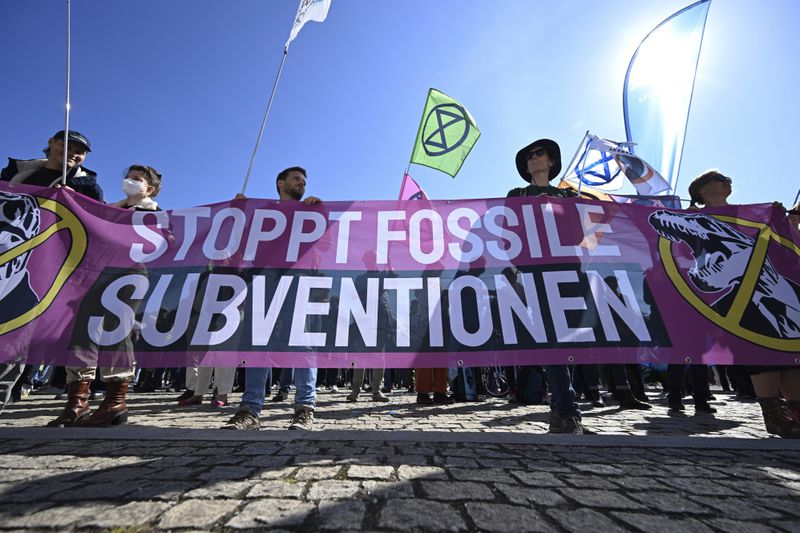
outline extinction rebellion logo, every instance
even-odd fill
[[[436,105],[428,114],[425,120],[422,133],[422,146],[427,155],[433,157],[444,155],[456,149],[464,143],[470,131],[470,124],[465,109],[459,105],[451,103]]]
[[[659,251],[667,274],[682,297],[705,317],[726,331],[760,346],[779,351],[800,352],[800,285],[784,276],[766,254],[773,245],[776,258],[785,258],[783,264],[800,261],[800,249],[790,240],[775,233],[768,225],[734,217],[679,213],[660,210],[650,215],[649,222],[660,236]],[[681,270],[676,261],[679,247],[687,245],[695,262],[693,267]],[[719,295],[711,304],[705,302],[698,292]],[[753,237],[735,227],[750,229]]]
[[[13,331],[29,323],[47,310],[85,255],[87,248],[87,232],[79,219],[64,205],[51,199],[22,194],[2,192],[0,196],[0,335]],[[64,243],[69,243],[67,250]]]

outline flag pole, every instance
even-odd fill
[[[280,64],[268,102],[266,109],[260,128],[259,132],[242,187],[241,194],[244,195],[257,152],[261,141],[267,120],[277,87],[288,52],[288,43],[284,49]]]
[[[800,199],[800,188],[797,193],[793,202],[792,203],[792,207],[793,207],[798,204],[798,199]],[[790,208],[791,210],[791,207]]]
[[[71,4],[70,0],[66,0],[67,14],[66,20],[67,24],[66,33],[66,94],[64,139],[63,141],[64,147],[63,151],[62,174],[61,185],[66,186],[68,153],[69,141],[69,125],[70,103],[70,82],[71,62],[70,58],[71,42]]]
[[[589,134],[589,130],[587,130],[579,143],[578,147],[568,165],[564,168],[564,172],[559,180],[562,181],[567,176],[571,168],[582,148],[585,141]],[[581,186],[582,180],[579,179],[578,192],[580,193]]]

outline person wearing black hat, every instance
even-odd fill
[[[87,137],[76,131],[70,130],[67,136],[67,142],[65,146],[65,132],[62,130],[57,132],[50,138],[44,151],[46,158],[42,159],[22,160],[9,158],[9,164],[0,173],[0,181],[4,181],[49,187],[59,186],[62,182],[62,173],[65,148],[67,152],[67,170],[66,186],[97,201],[103,201],[103,190],[97,182],[97,174],[81,165],[91,150],[91,145]]]
[[[521,149],[516,156],[516,167],[521,177],[531,184],[526,187],[516,188],[509,191],[507,197],[530,196],[543,196],[563,198],[576,197],[577,193],[571,189],[561,189],[550,185],[550,181],[557,177],[561,170],[561,161],[560,148],[555,141],[548,139],[539,139]],[[568,365],[545,365],[545,371],[551,394],[551,409],[549,421],[549,432],[556,433],[583,434],[585,430],[581,421],[581,416]]]
[[[508,196],[539,196],[564,197],[576,197],[577,193],[571,189],[561,189],[553,186],[549,183],[561,172],[561,157],[559,145],[555,141],[548,139],[539,139],[521,149],[517,154],[515,159],[516,167],[522,179],[530,183],[527,187],[516,188],[509,191]]]

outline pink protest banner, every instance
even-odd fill
[[[109,207],[68,191],[0,184],[0,362],[46,362],[77,366],[123,366],[135,358],[137,365],[165,367],[191,365],[304,367],[442,367],[552,363],[683,362],[797,365],[800,348],[800,238],[780,210],[768,205],[733,206],[703,212],[584,200],[534,197],[448,201],[325,202],[317,206],[271,200],[239,200],[175,211],[133,212]]]

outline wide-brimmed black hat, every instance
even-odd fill
[[[80,133],[74,130],[70,130],[68,136],[68,141],[72,141],[77,142],[81,144],[87,148],[87,151],[91,151],[91,146],[90,142],[87,137]],[[58,140],[64,141],[64,130],[60,130],[54,134],[52,138]]]
[[[527,164],[527,154],[535,147],[540,147],[545,149],[550,159],[554,163],[549,172],[549,179],[551,180],[558,176],[561,171],[561,157],[559,145],[554,141],[550,139],[539,139],[521,149],[516,156],[516,167],[521,177],[527,182],[531,182],[531,177],[528,171]]]

